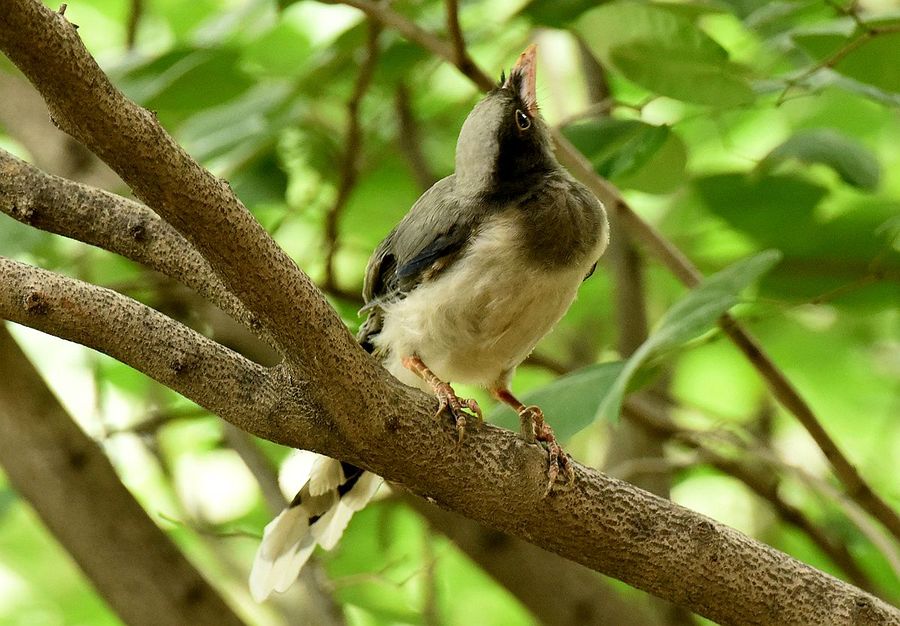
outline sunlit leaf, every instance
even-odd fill
[[[616,48],[638,43],[663,45],[668,50],[679,51],[710,62],[727,60],[727,53],[723,48],[693,24],[689,19],[666,7],[648,3],[626,2],[616,2],[604,5],[583,15],[575,26],[595,54],[605,63],[611,64],[611,51]]]
[[[688,102],[723,107],[737,106],[751,101],[755,94],[739,67],[726,61],[698,56],[695,52],[686,49],[672,48],[665,44],[636,42],[611,49],[611,60],[629,79],[659,94]]]
[[[660,150],[670,136],[670,128],[663,126],[655,126],[636,120],[626,120],[611,118],[604,118],[575,124],[564,129],[564,133],[591,162],[597,172],[603,176],[615,181],[619,178],[634,175]]]
[[[770,250],[738,262],[707,278],[669,309],[649,338],[634,352],[611,385],[598,410],[600,419],[612,420],[617,419],[625,391],[631,378],[644,363],[695,338],[712,327],[718,318],[737,302],[739,293],[774,266],[782,256],[778,251]]]

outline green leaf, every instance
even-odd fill
[[[629,2],[617,2],[600,7],[585,14],[577,22],[576,29],[603,63],[617,69],[628,79],[659,94],[699,104],[723,106],[733,106],[751,101],[754,94],[740,67],[728,62],[727,53],[720,45],[697,27],[692,19],[677,9],[658,5]]]
[[[244,48],[241,57],[241,66],[252,74],[291,77],[303,73],[312,48],[308,34],[289,20],[282,20],[269,31]]]
[[[524,395],[521,399],[527,405],[537,405],[541,407],[554,429],[556,436],[561,440],[567,439],[592,423],[596,417],[600,403],[610,387],[620,374],[624,366],[623,362],[612,362],[588,366],[558,378],[548,385]],[[518,431],[519,426],[518,418],[512,410],[502,405],[498,405],[489,414],[490,421],[500,426]]]
[[[776,264],[782,255],[778,251],[769,250],[738,262],[707,278],[669,309],[654,332],[628,360],[610,387],[598,410],[597,416],[610,421],[617,418],[625,392],[630,380],[644,363],[693,339],[713,326],[718,318],[737,302],[739,292],[752,283]]]
[[[712,61],[727,59],[727,53],[722,47],[699,29],[686,17],[664,6],[633,2],[616,2],[604,5],[584,14],[574,27],[583,37],[591,49],[606,64],[611,64],[611,51],[616,48],[636,43],[648,44],[664,42],[667,49],[693,53],[694,58]]]
[[[816,129],[797,133],[769,153],[759,164],[758,169],[762,172],[767,172],[788,160],[795,159],[805,163],[821,163],[833,169],[845,182],[856,187],[870,191],[877,188],[881,174],[880,165],[877,159],[865,146],[838,132],[826,129]]]
[[[731,226],[749,236],[760,246],[782,249],[789,254],[802,254],[815,247],[815,237],[808,236],[818,228],[814,216],[815,209],[828,192],[825,188],[795,175],[775,175],[753,176],[741,173],[731,173],[709,176],[695,180],[694,185],[700,197],[709,210],[723,219]]]
[[[626,120],[610,118],[605,118],[575,124],[565,128],[564,133],[591,162],[595,170],[604,177],[616,181],[620,178],[636,174],[665,144],[671,133],[667,126],[655,126],[636,120]]]
[[[576,19],[586,11],[601,3],[591,0],[531,0],[521,9],[520,14],[530,19],[533,23],[556,28],[564,27]]]
[[[628,78],[638,84],[659,94],[687,102],[724,107],[733,107],[753,101],[754,91],[738,66],[723,60],[700,56],[688,49],[671,47],[667,44],[636,42],[611,49],[611,62]]]
[[[633,172],[624,172],[615,181],[620,188],[637,190],[650,194],[665,194],[673,192],[681,186],[685,179],[685,171],[687,160],[687,149],[681,138],[674,132],[668,132],[664,142],[649,158],[642,167]]]
[[[161,118],[171,115],[179,117],[228,102],[247,90],[252,84],[252,80],[238,68],[240,51],[231,48],[175,49],[174,50],[129,70],[118,81],[120,88],[131,98],[145,106],[158,112]]]

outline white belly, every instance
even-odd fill
[[[418,355],[433,372],[444,381],[483,385],[505,384],[513,369],[528,356],[538,341],[551,330],[569,308],[583,279],[596,257],[570,268],[547,270],[526,262],[516,246],[517,231],[507,217],[496,220],[479,235],[464,258],[458,260],[433,280],[414,289],[405,299],[386,305],[383,327],[374,341],[385,355],[385,365],[393,375],[408,385],[428,388],[417,376],[404,368],[401,361],[404,356]]]

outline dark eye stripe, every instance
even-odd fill
[[[524,112],[519,109],[517,109],[515,113],[515,120],[518,127],[522,131],[528,130],[531,126],[531,120]]]

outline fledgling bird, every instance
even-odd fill
[[[456,148],[455,173],[431,186],[377,248],[368,264],[363,294],[367,316],[357,340],[403,383],[434,393],[439,403],[438,414],[450,413],[462,444],[467,419],[483,417],[476,401],[457,397],[449,382],[481,385],[519,414],[523,438],[546,443],[549,454],[547,494],[561,470],[573,479],[570,465],[538,406],[525,406],[508,389],[515,369],[568,310],[582,281],[590,275],[608,243],[608,221],[603,207],[596,197],[562,168],[553,154],[549,129],[539,113],[535,96],[536,46],[523,51],[509,75],[474,107],[462,126]],[[295,579],[317,543],[330,550],[355,512],[373,496],[380,479],[351,465],[319,456],[309,468],[308,480],[289,507],[267,526],[251,575],[251,591],[259,602],[274,591],[284,591]]]

